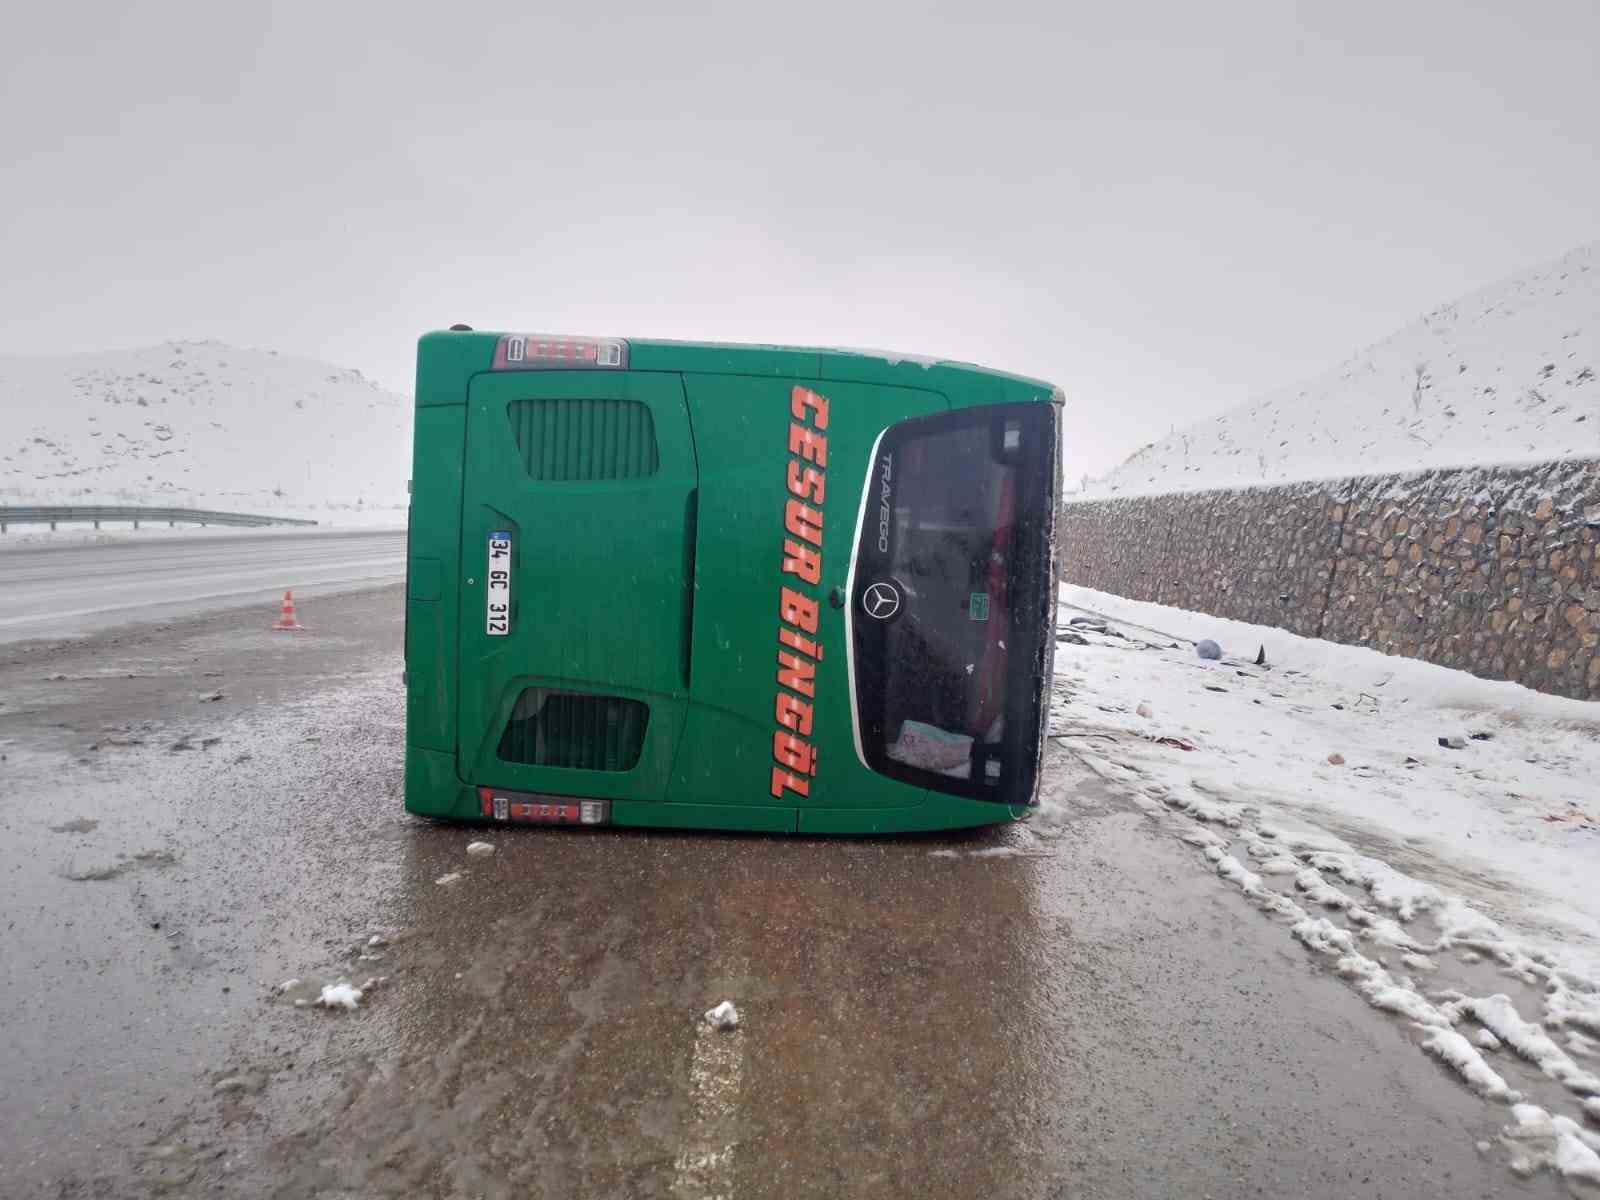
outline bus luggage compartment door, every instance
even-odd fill
[[[458,771],[466,782],[538,793],[630,800],[662,800],[686,709],[696,463],[680,375],[596,370],[478,374],[469,387],[463,487]]]

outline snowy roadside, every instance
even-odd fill
[[[1515,1169],[1553,1166],[1570,1180],[1600,1180],[1600,889],[1592,881],[1600,853],[1600,705],[1552,697],[1419,662],[1071,587],[1063,587],[1051,733],[1078,758],[1197,849],[1197,865],[1215,871],[1378,1008],[1412,1022],[1420,1045],[1486,1098],[1517,1104],[1504,1139]],[[1221,643],[1221,660],[1201,659],[1194,646],[1203,637]]]
[[[1393,845],[1426,876],[1429,863],[1448,876],[1440,882],[1573,969],[1600,979],[1600,889],[1594,885],[1594,866],[1600,859],[1600,804],[1593,782],[1600,777],[1600,705],[1545,695],[1411,660],[1070,587],[1062,589],[1064,602],[1113,618],[1133,637],[1181,648],[1118,655],[1107,670],[1105,653],[1065,644],[1059,647],[1058,674],[1074,677],[1069,718],[1135,736],[1141,765],[1154,780],[1196,800],[1252,803],[1276,818],[1289,816],[1360,845]],[[1197,657],[1190,640],[1207,637],[1221,642],[1228,660],[1210,663]],[[1197,747],[1190,753],[1144,741],[1147,735],[1185,738]],[[1461,750],[1439,745],[1441,737],[1463,740]],[[1269,666],[1252,664],[1264,645]],[[1140,703],[1151,705],[1151,719],[1138,716]]]

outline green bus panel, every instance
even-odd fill
[[[456,635],[460,620],[456,583],[460,576],[459,536],[463,464],[465,455],[465,405],[419,408],[415,415],[415,446],[409,532],[406,614],[407,736],[411,745],[455,753],[459,666]]]
[[[687,698],[688,595],[696,479],[695,454],[679,375],[589,370],[485,373],[471,380],[467,410],[467,468],[463,484],[458,760],[462,777],[474,783],[533,792],[634,800],[664,800]],[[593,770],[515,760],[499,753],[521,696],[533,689],[640,702],[648,711],[641,755],[629,770]],[[505,633],[491,633],[487,619],[490,536],[508,535],[511,607]]]
[[[855,755],[844,613],[827,601],[832,589],[845,590],[869,456],[880,431],[899,419],[947,409],[945,397],[928,391],[801,380],[829,402],[823,501],[810,507],[822,514],[821,576],[815,585],[783,571],[788,476],[794,381],[725,375],[690,375],[685,379],[700,462],[700,513],[695,595],[692,703],[669,798],[686,802],[742,804],[770,803],[779,670],[781,589],[789,587],[817,608],[819,626],[813,638],[822,652],[812,685],[816,766],[804,804],[832,807],[901,806],[922,801],[923,791],[867,771]]]

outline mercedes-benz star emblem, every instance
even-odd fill
[[[887,620],[897,613],[901,604],[900,592],[894,584],[880,581],[870,585],[863,594],[863,608],[867,615],[879,620]]]

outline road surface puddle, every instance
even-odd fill
[[[114,863],[82,870],[69,870],[65,877],[74,882],[103,882],[118,879],[133,872],[145,869],[158,869],[176,865],[180,859],[173,852],[165,850],[147,850],[125,857],[119,856],[120,861]]]

